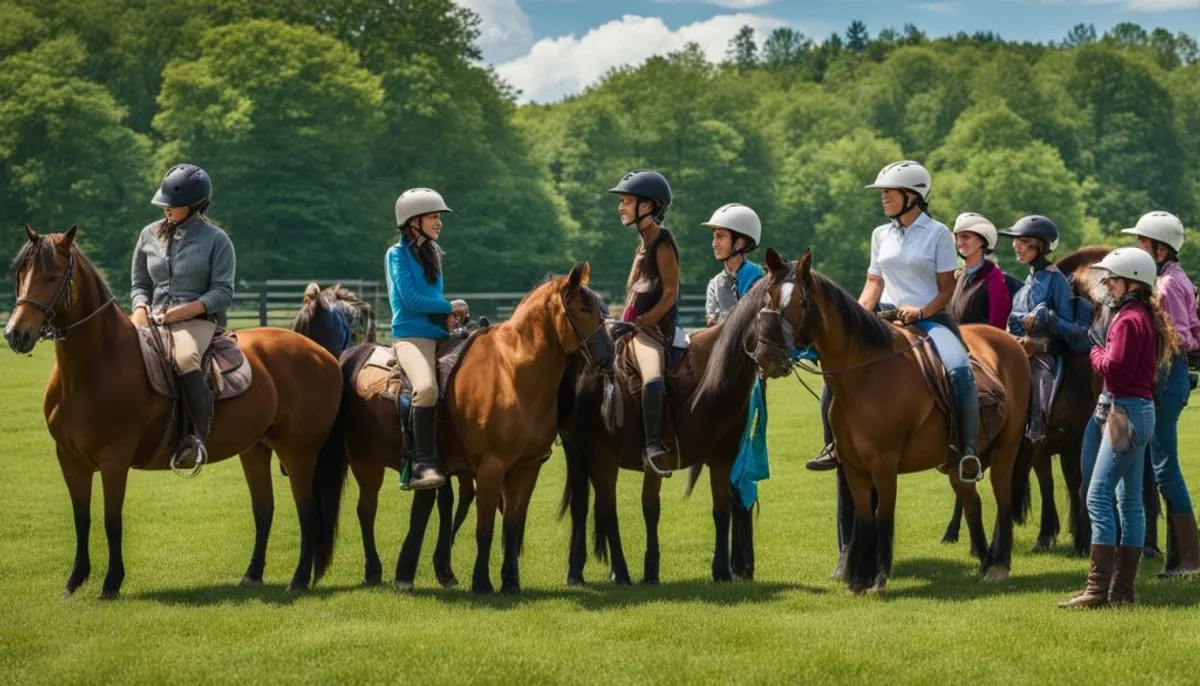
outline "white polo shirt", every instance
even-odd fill
[[[877,227],[872,234],[869,274],[881,277],[885,283],[881,302],[897,307],[903,306],[923,307],[938,296],[937,274],[955,271],[957,254],[952,234],[945,225],[921,212],[915,223],[904,229],[894,222]]]

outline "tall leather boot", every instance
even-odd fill
[[[660,464],[668,452],[660,437],[665,394],[665,385],[663,379],[657,379],[643,385],[642,394],[642,406],[645,437],[645,450],[643,456],[643,464],[653,472],[663,476],[669,475],[670,471],[665,464]]]
[[[1026,435],[1032,444],[1036,445],[1042,442],[1046,436],[1045,429],[1047,416],[1051,409],[1054,379],[1053,368],[1053,357],[1039,355],[1031,359],[1033,391],[1031,397],[1030,420]]]
[[[1168,521],[1168,544],[1173,544],[1177,559],[1176,565],[1170,565],[1172,557],[1168,556],[1168,566],[1157,575],[1162,578],[1174,578],[1200,574],[1200,538],[1197,531],[1197,521],[1194,513],[1182,514],[1170,513]]]
[[[211,430],[212,404],[211,394],[203,371],[197,370],[179,375],[179,385],[185,408],[193,423],[193,433],[187,438],[191,445],[181,447],[180,460],[174,465],[180,468],[197,470],[207,462],[207,451],[205,443]],[[192,457],[190,466],[182,457],[189,453]]]
[[[982,465],[978,458],[976,446],[979,427],[979,412],[978,395],[972,370],[969,364],[952,370],[949,374],[954,393],[958,411],[958,423],[961,449],[958,463],[951,466],[962,480],[969,482],[976,481],[982,476]]]
[[[411,411],[412,421],[413,458],[409,488],[413,490],[423,490],[440,488],[445,482],[445,477],[440,468],[437,446],[437,407],[420,407],[414,406]]]
[[[1103,607],[1109,603],[1109,593],[1116,562],[1116,546],[1091,544],[1090,568],[1085,589],[1080,594],[1073,598],[1059,603],[1059,607],[1066,608],[1078,607],[1089,608]],[[1139,559],[1141,550],[1137,548]]]
[[[1117,552],[1115,572],[1112,578],[1108,599],[1109,603],[1113,605],[1132,605],[1135,601],[1134,587],[1137,573],[1143,553],[1143,547],[1120,546]]]

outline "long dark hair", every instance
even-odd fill
[[[426,281],[431,284],[436,283],[442,267],[442,251],[439,245],[435,241],[424,236],[422,241],[417,240],[419,232],[412,224],[412,219],[420,220],[419,216],[410,219],[407,223],[397,229],[409,243],[409,248],[423,271]]]
[[[159,223],[155,230],[156,237],[161,241],[166,242],[175,228],[190,220],[193,216],[200,215],[203,220],[210,223],[213,223],[205,213],[210,204],[210,200],[205,200],[190,208],[185,218],[177,224],[171,224],[165,217]]]
[[[1153,289],[1142,284],[1142,288],[1127,291],[1118,305],[1118,310],[1133,302],[1139,302],[1146,306],[1150,314],[1155,335],[1156,353],[1156,362],[1159,369],[1168,369],[1175,356],[1179,353],[1180,347],[1178,335],[1161,305],[1158,298]]]

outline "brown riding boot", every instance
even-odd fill
[[[1143,553],[1143,547],[1120,546],[1118,549],[1115,573],[1112,577],[1108,600],[1111,605],[1133,605],[1135,601],[1134,594],[1134,587],[1137,573]]]
[[[1178,557],[1178,563],[1171,567],[1160,572],[1158,576],[1162,578],[1175,578],[1200,574],[1200,536],[1198,536],[1196,516],[1192,513],[1184,514],[1171,513],[1168,535],[1172,537],[1176,553]]]
[[[1115,564],[1116,546],[1109,545],[1091,544],[1090,568],[1085,589],[1076,597],[1059,603],[1059,607],[1068,608],[1075,607],[1096,608],[1108,605],[1108,597]]]

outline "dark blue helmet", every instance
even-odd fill
[[[608,193],[634,195],[652,200],[658,203],[660,211],[665,211],[672,203],[672,192],[669,184],[665,177],[657,171],[646,169],[633,170],[625,175],[615,187],[609,189]]]
[[[1041,239],[1045,244],[1048,251],[1053,251],[1057,246],[1059,238],[1059,230],[1055,222],[1047,217],[1040,215],[1029,215],[1019,219],[1011,228],[998,231],[999,235],[1015,238],[1025,237]]]
[[[211,200],[212,192],[212,183],[208,174],[198,166],[187,164],[180,164],[173,167],[165,174],[160,187],[151,200],[152,204],[161,207],[192,207]]]

